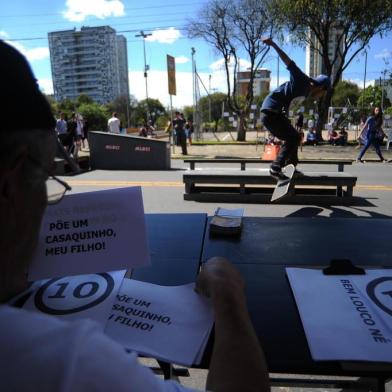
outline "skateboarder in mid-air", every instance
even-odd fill
[[[274,135],[285,142],[275,160],[271,165],[270,170],[270,174],[278,180],[287,178],[282,172],[282,167],[292,164],[295,166],[298,164],[298,147],[300,143],[300,135],[295,129],[286,115],[289,110],[290,104],[298,103],[308,97],[315,99],[321,98],[330,87],[330,78],[325,75],[320,75],[315,78],[311,78],[304,74],[279,46],[270,38],[262,38],[263,43],[274,48],[290,73],[290,81],[283,84],[269,94],[265,99],[262,105],[262,120],[266,129]]]

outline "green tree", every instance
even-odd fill
[[[260,109],[264,100],[269,93],[269,91],[264,91],[262,94],[254,97],[254,104],[256,104],[258,109]]]
[[[358,100],[358,106],[370,110],[371,108],[376,106],[381,107],[382,95],[382,90],[381,86],[369,86],[364,89],[361,93]],[[384,107],[387,107],[391,105],[391,103],[387,96],[385,89],[384,92]]]
[[[217,122],[222,116],[222,104],[227,101],[227,96],[223,93],[216,92],[216,93],[211,94],[200,98],[198,103],[201,110],[202,118],[202,122],[210,122],[214,121]]]
[[[223,57],[226,76],[227,94],[227,103],[231,111],[235,112],[239,119],[238,133],[237,140],[242,141],[246,140],[246,120],[250,111],[250,107],[253,102],[253,84],[257,69],[261,66],[269,48],[261,43],[260,36],[272,33],[272,22],[266,2],[255,0],[208,0],[202,7],[198,15],[189,21],[187,28],[189,38],[201,38],[216,49]],[[238,98],[237,73],[239,69],[239,58],[249,60],[249,81],[246,95],[243,105]]]
[[[58,104],[54,97],[51,95],[46,95],[45,93],[45,97],[49,104],[51,108],[52,112],[55,117],[57,117],[59,114]]]
[[[81,114],[84,119],[88,121],[89,130],[104,131],[108,130],[107,129],[107,122],[110,114],[104,105],[101,105],[97,103],[93,102],[94,103],[85,103],[81,105],[77,108],[77,112]]]
[[[183,107],[183,111],[185,118],[186,119],[191,119],[193,122],[193,106],[185,106]]]
[[[332,78],[332,88],[319,103],[318,111],[320,118],[317,130],[321,139],[321,130],[326,121],[328,111],[334,91],[344,71],[356,56],[368,46],[370,39],[376,35],[382,35],[392,29],[392,0],[303,0],[270,0],[275,19],[280,25],[288,30],[292,39],[301,45],[308,45],[322,56],[323,66],[323,72]],[[334,53],[329,53],[329,42],[332,38],[336,41]],[[314,44],[313,36],[318,40],[319,46]],[[336,36],[332,35],[336,31]]]
[[[356,106],[358,99],[360,95],[360,90],[357,84],[347,81],[339,81],[334,90],[334,93],[332,97],[332,106],[341,107],[347,106],[348,102],[353,106]]]
[[[64,112],[68,118],[70,117],[73,112],[76,112],[76,103],[72,100],[67,98],[57,103],[57,106],[58,112]]]
[[[139,101],[137,105],[134,110],[135,118],[137,125],[141,125],[147,122],[148,119],[150,119],[154,122],[156,122],[158,118],[162,116],[166,116],[166,111],[164,107],[160,101],[156,99],[149,98],[147,102],[147,99]],[[146,116],[149,115],[149,118]]]
[[[131,100],[125,96],[118,96],[114,101],[107,104],[106,105],[108,111],[112,113],[116,112],[120,120],[123,127],[129,127],[130,118],[132,109],[131,106]]]
[[[200,98],[198,103],[201,111],[202,122],[214,123],[214,125],[210,124],[209,127],[213,126],[216,133],[219,121],[222,117],[223,103],[227,101],[227,96],[223,93],[216,92],[216,93],[211,94]]]
[[[76,98],[75,102],[78,107],[84,104],[91,104],[95,101],[87,95],[85,94],[81,94]]]

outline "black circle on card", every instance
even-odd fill
[[[377,297],[376,292],[376,288],[381,284],[387,281],[392,281],[392,277],[380,277],[369,282],[366,288],[367,293],[369,297],[378,307],[391,316],[392,316],[392,309],[387,306]]]
[[[34,299],[36,308],[45,313],[55,315],[65,315],[75,313],[86,310],[95,306],[99,304],[105,300],[111,293],[114,287],[114,280],[109,274],[105,273],[95,274],[101,276],[104,280],[106,284],[106,288],[103,294],[96,298],[91,302],[79,307],[68,309],[57,309],[49,307],[44,301],[44,295],[47,289],[60,280],[65,278],[58,278],[52,279],[39,288],[36,294]],[[66,298],[63,296],[59,295],[58,298]],[[81,285],[85,285],[85,282],[82,282]],[[74,298],[78,298],[77,296]]]

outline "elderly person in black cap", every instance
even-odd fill
[[[279,56],[290,72],[290,80],[277,88],[266,97],[262,105],[262,120],[266,129],[281,140],[285,141],[275,161],[271,164],[270,173],[275,179],[286,179],[281,168],[292,163],[295,167],[298,163],[298,147],[301,141],[300,136],[287,117],[290,105],[297,104],[308,97],[315,99],[320,99],[330,87],[330,80],[328,76],[324,75],[320,75],[313,79],[304,74],[279,46],[270,38],[264,38],[263,41],[266,45],[272,46],[277,52]]]
[[[27,62],[15,49],[0,41],[1,112],[3,120],[0,125],[0,345],[0,390],[5,391],[128,391],[185,391],[190,390],[175,382],[160,380],[147,368],[140,365],[135,354],[128,354],[120,345],[109,338],[91,321],[66,322],[52,316],[30,312],[19,308],[21,302],[11,300],[29,287],[26,272],[37,244],[42,217],[48,203],[59,202],[70,187],[52,175],[56,142],[55,122],[48,103],[39,90]],[[255,391],[268,390],[268,375],[262,352],[248,316],[242,278],[232,264],[221,258],[215,258],[206,263],[197,281],[197,289],[199,293],[210,297],[215,311],[215,345],[211,360],[207,386],[209,390]],[[15,113],[15,107],[24,107],[24,112],[16,124],[10,113]]]

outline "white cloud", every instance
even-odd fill
[[[185,56],[180,56],[175,58],[175,62],[178,64],[182,64],[187,63],[191,60]]]
[[[124,4],[119,0],[67,0],[66,3],[67,9],[63,13],[64,18],[70,21],[77,22],[84,21],[87,17],[92,16],[102,19],[112,16],[117,17],[125,15],[124,8]]]
[[[9,38],[9,34],[8,33],[4,31],[0,31],[0,37],[7,38]]]
[[[387,59],[392,58],[392,51],[387,49],[384,49],[383,51],[379,53],[374,56],[377,59]]]
[[[150,98],[159,99],[164,106],[168,106],[170,101],[167,84],[167,71],[150,71],[148,74],[148,94]],[[173,107],[181,107],[192,104],[192,72],[176,72],[176,81],[177,95],[172,97],[173,103]],[[130,71],[129,73],[130,93],[135,96],[138,101],[146,99],[145,90],[145,80],[142,71]]]
[[[210,64],[209,68],[213,70],[214,71],[222,71],[225,69],[224,60],[225,59],[220,59]],[[251,63],[248,61],[240,58],[239,61],[239,66],[240,70],[244,71],[251,66]],[[232,70],[234,66],[234,64],[233,62],[229,62],[229,68]]]
[[[40,79],[38,79],[38,84],[42,92],[43,92],[46,94],[53,94],[53,84],[52,79],[44,78]]]
[[[49,58],[49,51],[48,47],[40,47],[29,49],[27,48],[22,44],[16,41],[6,41],[8,44],[14,47],[19,51],[31,62],[35,61],[42,60]]]
[[[214,62],[209,66],[213,71],[213,79],[218,86],[218,91],[226,91],[226,74],[224,66],[224,59],[221,59]],[[270,89],[271,91],[276,88],[280,85],[289,80],[289,75],[280,75],[278,84],[277,76],[271,74]],[[251,66],[250,62],[246,60],[240,59],[240,70],[243,71],[247,70]],[[233,65],[229,66],[231,74],[232,76],[233,70]],[[216,88],[213,85],[212,88]]]
[[[363,89],[363,79],[343,79],[348,82],[355,83],[359,88]],[[374,86],[374,80],[367,80],[365,83],[365,87]]]
[[[172,97],[173,101],[173,107],[178,108],[193,105],[192,72],[180,72],[176,71],[176,78],[177,95]],[[151,70],[148,74],[148,94],[150,98],[159,99],[164,106],[168,106],[170,101],[167,85],[167,71],[157,71]],[[204,85],[208,90],[209,84],[209,75],[211,75],[211,92],[218,92],[227,93],[227,87],[226,74],[223,65],[223,60],[218,60],[210,65],[211,72],[198,73],[198,74]],[[129,71],[130,93],[136,97],[139,101],[145,99],[145,80],[142,71]],[[208,95],[201,82],[199,84],[200,96]],[[245,70],[249,66],[249,62],[241,59],[241,69]],[[276,77],[271,77],[271,89],[275,89],[277,81]],[[281,75],[279,79],[279,85],[288,80],[288,77]]]
[[[161,29],[155,30],[153,31],[151,36],[147,37],[146,40],[151,42],[155,42],[167,44],[171,44],[178,40],[181,36],[182,36],[180,31],[172,27],[171,27],[167,29]]]
[[[176,71],[176,85],[177,95],[172,97],[173,107],[178,108],[185,106],[189,106],[193,104],[193,85],[192,72],[180,72]],[[151,70],[148,74],[148,94],[150,98],[159,99],[164,106],[168,106],[170,102],[167,85],[167,71],[157,71]],[[211,73],[211,92],[221,92],[226,93],[227,89],[226,76],[224,70],[207,73],[197,73],[207,89],[209,85],[209,76]],[[145,99],[145,80],[142,71],[129,71],[130,93],[136,97],[139,101]],[[204,89],[200,81],[199,86],[200,96],[204,96],[208,94]]]

